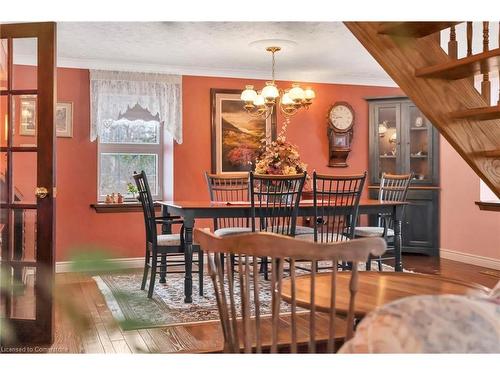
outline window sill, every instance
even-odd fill
[[[491,211],[500,211],[500,200],[495,200],[497,201],[476,201],[475,203],[478,207],[479,205],[480,210]]]
[[[142,207],[141,203],[136,202],[110,203],[99,202],[91,204],[90,203],[90,207],[94,209],[98,213],[115,213],[136,212],[142,212]],[[159,209],[160,205],[156,203],[154,208]]]

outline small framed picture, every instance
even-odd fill
[[[26,96],[28,95],[20,97],[20,127],[19,134],[25,136],[32,136],[36,135],[36,100],[36,96]]]
[[[58,102],[56,106],[55,121],[56,131],[57,137],[72,137],[73,133],[73,102]]]

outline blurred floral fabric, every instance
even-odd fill
[[[500,353],[500,281],[489,296],[461,296],[457,295],[419,296],[404,298],[381,307],[366,316],[357,327],[355,336],[340,349],[339,353]]]

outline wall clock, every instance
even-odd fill
[[[329,167],[348,167],[346,161],[350,151],[353,134],[353,128],[355,120],[355,115],[352,106],[345,102],[335,102],[330,108],[327,115],[328,121],[328,126],[327,131],[329,142]]]

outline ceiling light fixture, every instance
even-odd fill
[[[266,47],[266,51],[271,52],[272,56],[272,81],[267,81],[265,87],[260,91],[256,91],[253,85],[246,85],[245,89],[241,94],[241,98],[245,103],[244,107],[248,113],[256,117],[262,117],[266,119],[273,113],[275,105],[278,105],[281,111],[287,118],[296,114],[300,108],[308,108],[315,98],[315,92],[309,87],[302,89],[299,84],[294,83],[290,89],[286,90],[282,90],[278,88],[275,82],[275,53],[281,50],[281,47],[272,47]]]

